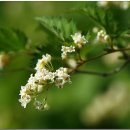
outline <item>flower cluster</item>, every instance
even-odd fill
[[[31,75],[26,85],[21,87],[20,96],[22,97],[19,100],[24,108],[26,108],[26,106],[34,97],[36,100],[36,96],[38,96],[38,94],[42,92],[44,88],[47,89],[49,84],[54,84],[59,87],[63,87],[64,84],[68,82],[70,82],[70,77],[68,73],[68,69],[66,68],[61,67],[54,72],[51,72],[52,68],[51,61],[51,56],[48,54],[42,56],[42,59],[39,59],[37,64],[35,68],[36,70],[36,71],[35,75],[31,74]],[[46,103],[40,103],[39,101],[35,101],[35,107],[37,103],[39,105],[36,108],[36,109],[45,108]]]
[[[51,60],[51,56],[48,54],[45,55],[47,56],[43,55],[42,58],[43,59],[39,59],[37,64],[35,68],[37,71],[43,68],[44,68],[45,64],[46,66],[48,62],[49,63]]]
[[[108,36],[104,30],[100,30],[99,32],[98,30],[97,36],[97,40],[103,42],[107,42],[109,39],[109,34]]]
[[[25,106],[33,100],[34,100],[34,105],[36,109],[41,110],[48,109],[48,104],[47,106],[46,100],[42,101],[38,101],[37,98],[39,94],[43,92],[43,90],[48,90],[49,86],[53,84],[57,86],[59,88],[63,88],[64,84],[69,83],[71,83],[70,79],[70,75],[68,73],[68,68],[61,67],[55,71],[54,70],[51,61],[51,55],[47,54],[45,55],[43,55],[41,59],[39,59],[37,63],[35,68],[36,72],[35,74],[31,74],[26,85],[21,87],[20,94],[19,93],[20,97],[19,102],[21,102],[21,105],[25,108],[27,107]],[[75,52],[76,47],[79,48],[80,48],[84,45],[85,45],[87,41],[84,36],[81,35],[81,33],[74,33],[76,34],[72,35],[71,36],[74,41],[74,45],[66,46],[62,46],[61,50],[62,52],[61,56],[63,60],[67,58],[67,54],[70,53]],[[70,60],[73,66],[71,66],[72,68],[77,66],[76,61],[72,62],[74,60]]]
[[[65,59],[67,57],[67,53],[75,52],[75,47],[71,45],[70,47],[66,46],[62,46],[61,52],[62,50],[62,56],[61,54],[62,59]]]
[[[80,32],[78,32],[73,35],[71,35],[72,39],[73,39],[75,44],[78,48],[82,48],[82,46],[86,44],[88,41],[84,38],[86,37],[82,36]]]
[[[72,38],[74,42],[74,45],[68,46],[62,46],[61,50],[62,52],[61,57],[63,58],[61,59],[66,59],[67,58],[67,54],[73,52],[75,52],[75,49],[78,48],[82,48],[84,44],[85,45],[88,41],[84,38],[86,37],[82,36],[80,32],[78,32],[73,35],[71,35]]]
[[[56,69],[55,76],[56,77],[55,82],[56,86],[61,87],[62,88],[65,83],[69,82],[70,84],[70,75],[68,75],[68,69],[66,68],[60,67],[57,71]]]

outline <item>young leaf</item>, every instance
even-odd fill
[[[47,31],[45,32],[49,33],[49,35],[51,34],[57,38],[61,41],[65,41],[65,40],[70,38],[70,35],[74,34],[77,30],[75,23],[73,21],[69,21],[64,18],[58,17],[59,18],[51,17],[40,17],[36,18],[37,22],[38,20],[40,24],[44,31]]]

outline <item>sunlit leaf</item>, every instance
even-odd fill
[[[64,41],[65,41],[65,40],[70,38],[70,35],[74,34],[77,30],[75,23],[71,20],[72,21],[68,21],[68,20],[64,18],[58,17],[54,18],[56,17],[39,17],[35,19],[38,20],[40,24],[42,29],[46,32],[50,34],[51,34],[59,39],[59,40]]]

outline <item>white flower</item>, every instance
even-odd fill
[[[22,98],[24,95],[32,95],[35,91],[37,87],[37,85],[35,84],[26,84],[26,85],[21,87],[20,94],[18,95],[21,95]]]
[[[45,62],[47,63],[51,61],[51,55],[47,54],[45,55],[47,56],[43,55],[42,58],[44,61]]]
[[[64,77],[67,73],[68,69],[67,71],[67,68],[60,67],[57,71],[56,69],[56,76],[60,77]]]
[[[26,86],[21,86],[20,94],[18,95],[22,95],[21,96],[26,94]]]
[[[104,30],[100,30],[97,34],[97,40],[103,42],[104,42],[108,41],[110,37],[109,38],[109,34],[108,36]]]
[[[49,107],[46,101],[44,100],[43,102],[35,100],[34,104],[35,108],[35,109],[40,110],[48,110],[49,108]]]
[[[38,70],[35,75],[36,79],[40,81],[44,81],[43,82],[47,80],[51,80],[49,81],[54,82],[54,80],[55,74],[52,72],[51,72],[44,68],[45,69]]]
[[[43,54],[42,59],[39,59],[35,68],[36,70],[43,69],[45,65],[51,61],[51,55],[47,54],[45,55],[44,56]]]
[[[63,87],[64,84],[68,82],[70,82],[70,75],[68,75],[68,69],[66,68],[60,67],[57,71],[56,69],[55,75],[56,77],[55,82],[56,86],[61,87]]]
[[[31,84],[31,83],[32,82],[28,83],[24,86],[21,87],[20,94],[19,95],[21,96],[19,100],[20,103],[21,101],[21,105],[25,108],[26,108],[26,106],[36,94],[41,93],[43,89],[43,85],[38,84],[34,83]]]
[[[34,74],[31,74],[29,79],[28,82],[30,84],[34,84],[38,81],[37,80],[35,76],[32,75]]]
[[[70,75],[68,73],[68,69],[66,68],[61,67],[55,72],[51,72],[49,68],[50,67],[48,63],[51,62],[51,56],[48,54],[42,56],[42,59],[39,59],[35,69],[36,69],[36,73],[34,74],[35,75],[31,74],[26,85],[21,87],[20,93],[20,97],[19,101],[24,108],[26,108],[26,107],[29,102],[37,97],[39,93],[41,93],[45,87],[49,87],[46,85],[50,84],[55,83],[55,85],[59,87],[63,87],[64,84],[68,82],[70,82]],[[39,110],[43,110],[48,109],[48,105],[47,105],[46,101],[42,102],[38,101],[35,101],[34,104],[35,104],[35,108]],[[62,46],[62,52],[66,54],[75,51],[75,47],[73,46],[68,47]]]
[[[51,80],[53,83],[54,81],[55,74],[53,72],[49,72],[49,71],[44,69],[43,73],[44,75],[43,79],[46,80]]]
[[[67,47],[69,46],[62,46],[62,50],[61,48],[62,54],[61,55],[62,59],[65,59],[67,57],[67,53],[75,52],[75,47],[73,46]]]
[[[71,35],[72,39],[73,39],[75,44],[80,48],[85,44],[87,43],[85,42],[89,42],[84,38],[86,37],[82,36],[80,32],[78,32],[73,35]]]
[[[31,96],[27,94],[27,86],[22,86],[20,92],[19,96],[20,95],[21,95],[21,99],[20,97],[19,102],[21,102],[21,104],[25,109],[26,107],[26,106],[31,100]]]
[[[34,95],[38,92],[41,91],[41,87],[39,91],[39,88],[38,87],[40,86],[34,83],[32,84],[27,83],[25,86],[21,86],[20,94],[19,95],[21,96],[19,100],[20,103],[21,101],[21,105],[25,108],[26,108],[26,106],[31,100],[33,96]]]
[[[20,97],[19,102],[21,102],[21,104],[25,109],[26,107],[26,105],[32,100],[30,99],[34,99],[37,95],[43,91],[44,86],[48,85],[47,84],[47,83],[51,83],[54,82],[55,74],[54,72],[50,72],[50,71],[46,69],[49,68],[49,64],[47,63],[51,62],[51,56],[48,54],[45,55],[44,56],[43,54],[42,59],[39,59],[35,69],[36,69],[36,71],[35,75],[31,74],[26,85],[21,87],[20,94],[19,93]]]
[[[26,94],[24,96],[23,94],[20,100],[19,98],[19,102],[21,102],[21,107],[22,105],[25,109],[26,107],[26,106],[31,100],[31,96]]]

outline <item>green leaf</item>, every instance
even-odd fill
[[[118,34],[120,29],[118,23],[115,19],[112,12],[110,10],[104,9],[104,10],[100,8],[95,6],[96,7],[91,8],[93,7],[89,8],[91,7],[87,7],[80,9],[81,13],[85,14],[88,18],[89,18],[95,23],[102,28],[106,30],[107,34],[108,34],[112,37],[116,37]]]
[[[59,17],[58,18],[52,17],[40,17],[36,18],[36,19],[40,24],[43,30],[50,34],[51,34],[57,38],[62,41],[64,41],[68,39],[70,39],[70,35],[74,34],[77,30],[75,23],[71,20],[72,21],[68,21],[67,19]]]
[[[120,19],[124,16],[124,13],[122,12],[117,11],[119,10],[114,9],[114,11],[111,7],[111,10],[107,8],[102,9],[102,8],[95,6],[91,7],[87,6],[86,7],[79,9],[77,9],[77,11],[81,12],[82,13],[90,19],[98,26],[104,29],[105,29],[105,30],[109,36],[113,39],[120,37],[120,35],[123,35],[121,34],[128,30],[129,26],[129,23],[127,19],[125,22],[124,24],[124,20]],[[75,10],[76,12],[76,8]]]
[[[52,56],[52,61],[53,67],[58,66],[60,67],[61,63],[59,62],[62,62],[61,57],[61,47],[58,43],[57,45],[54,41],[55,46],[52,46],[52,42],[50,43],[46,43],[43,45],[42,43],[41,46],[37,46],[36,50],[33,52],[33,56],[32,57],[30,66],[33,68],[35,67],[38,59],[41,59],[42,55],[44,55],[48,53],[49,54]]]
[[[0,29],[0,51],[6,51],[4,52],[15,51],[19,51],[25,49],[26,43],[27,45],[27,40],[28,40],[24,33],[18,30],[13,29],[1,28]]]

